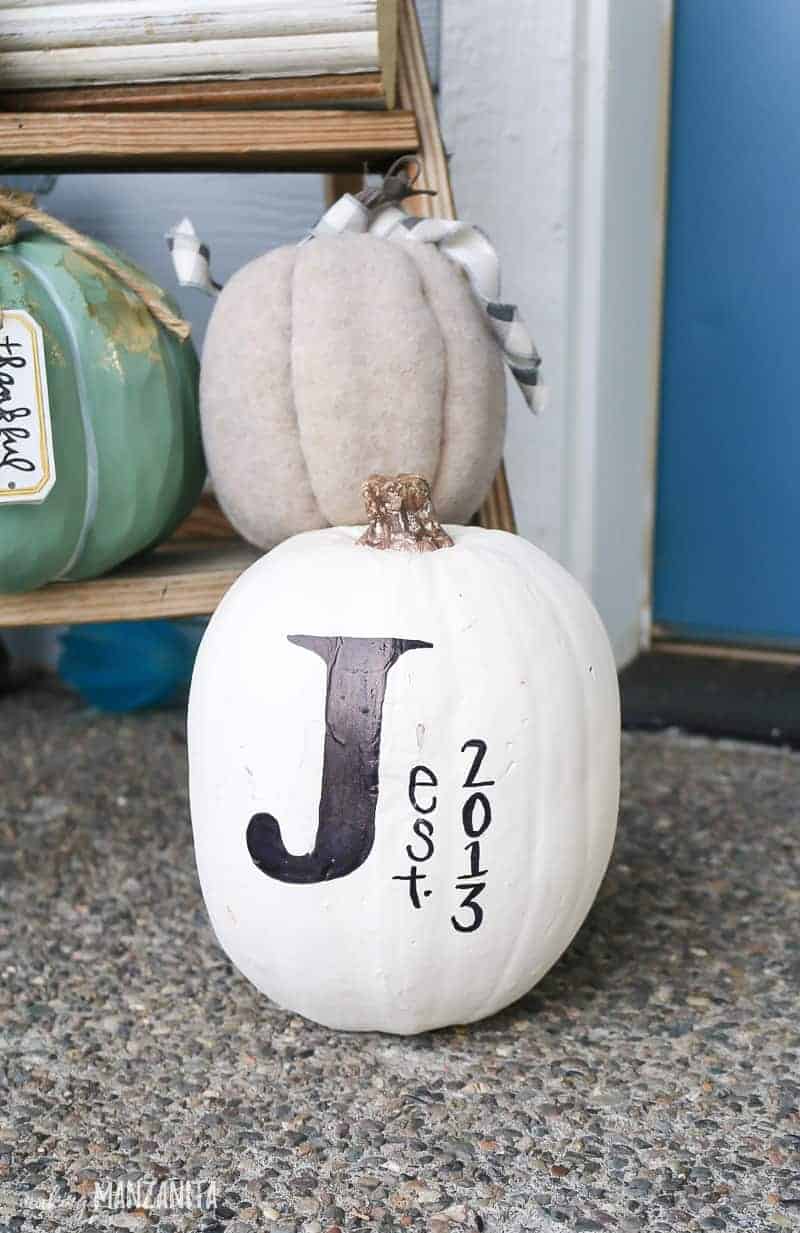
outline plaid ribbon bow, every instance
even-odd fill
[[[544,390],[539,381],[541,358],[517,307],[499,299],[500,285],[499,259],[488,237],[477,227],[458,220],[432,219],[413,216],[396,205],[384,205],[373,211],[351,194],[345,194],[328,209],[301,244],[319,236],[345,232],[366,233],[397,242],[419,242],[435,244],[439,251],[462,269],[495,337],[507,363],[529,407],[535,412],[541,410]]]

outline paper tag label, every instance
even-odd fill
[[[42,329],[28,312],[16,309],[1,310],[0,335],[0,504],[42,502],[53,488],[56,478]]]

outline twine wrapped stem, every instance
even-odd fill
[[[155,291],[150,283],[117,260],[88,237],[56,219],[36,206],[33,195],[0,188],[0,247],[14,243],[18,237],[18,222],[26,222],[69,246],[72,250],[95,262],[114,275],[131,291],[141,299],[155,320],[183,341],[189,337],[191,329],[189,323],[173,312]]]

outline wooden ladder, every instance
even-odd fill
[[[391,110],[336,108],[336,79],[321,108],[306,105],[319,97],[320,82],[298,83],[296,95],[284,84],[281,97],[297,105],[280,109],[203,110],[195,106],[181,110],[0,112],[0,155],[6,171],[114,169],[314,170],[327,172],[329,199],[360,186],[360,173],[365,161],[378,170],[404,153],[418,153],[423,163],[422,187],[437,189],[437,196],[412,198],[408,205],[426,216],[455,218],[452,192],[414,0],[402,0],[399,13],[398,107]],[[164,618],[211,614],[236,577],[261,554],[236,536],[212,502],[205,500],[174,537],[155,551],[131,561],[99,579],[81,583],[56,582],[26,595],[0,596],[0,627]],[[515,531],[515,522],[503,465],[477,518],[484,527]],[[174,98],[184,89],[190,102],[192,87],[170,88]]]

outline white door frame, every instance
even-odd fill
[[[561,559],[590,591],[609,629],[618,662],[625,663],[649,642],[652,557],[672,15],[672,0],[442,0],[441,116],[459,214],[486,227],[501,254],[507,297],[519,302],[543,354],[548,407],[535,424],[515,402],[509,426],[508,468],[521,532]]]

